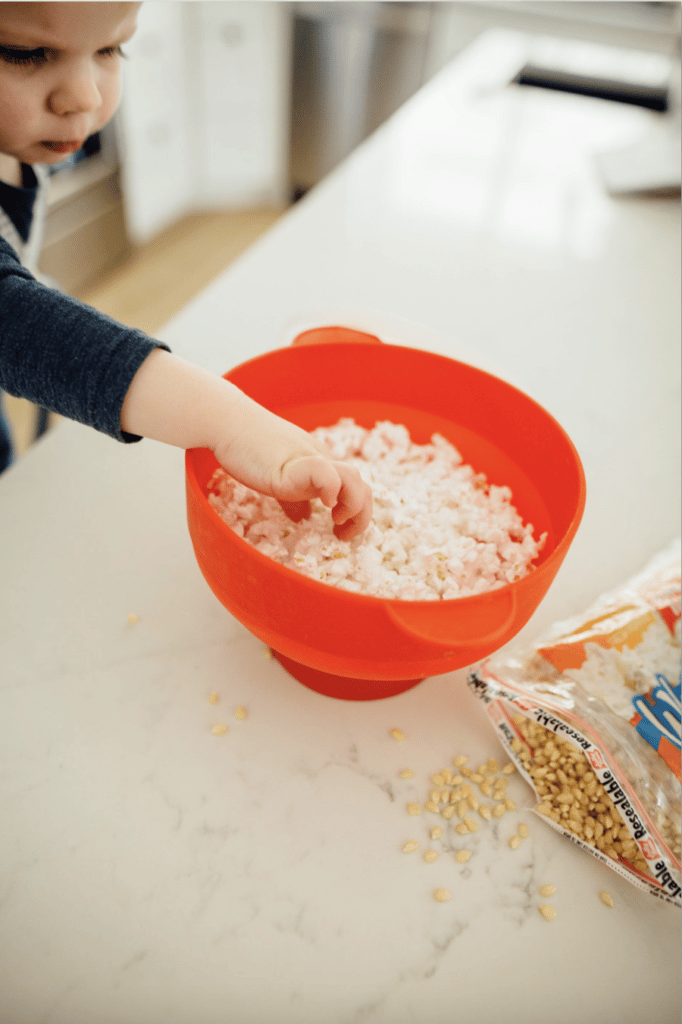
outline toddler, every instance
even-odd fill
[[[294,519],[307,515],[309,498],[318,497],[330,509],[336,535],[347,540],[362,533],[370,522],[372,502],[369,488],[354,468],[334,460],[308,433],[264,409],[224,379],[172,355],[164,345],[40,283],[31,272],[39,245],[39,215],[46,168],[78,149],[113,116],[119,101],[121,49],[134,33],[139,4],[135,3],[0,3],[0,388],[129,443],[144,436],[183,448],[209,447],[225,470],[241,482],[280,501]],[[0,459],[8,461],[9,438],[0,417]]]

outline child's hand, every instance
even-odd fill
[[[278,499],[288,517],[297,522],[310,516],[310,499],[318,498],[331,510],[335,533],[341,540],[350,540],[364,532],[370,522],[372,511],[372,491],[353,466],[332,459],[326,448],[303,429],[275,415],[234,389],[231,396],[233,404],[230,417],[223,420],[220,441],[212,446],[215,456],[224,469],[243,484]]]
[[[279,481],[273,482],[273,496],[277,498],[286,514],[296,523],[310,515],[309,498],[319,497],[326,506],[331,509],[335,535],[342,540],[350,540],[364,532],[370,522],[372,511],[372,498],[371,491],[356,469],[342,462],[333,461],[327,457],[311,455],[294,457],[281,468]]]
[[[325,448],[303,429],[275,415],[249,398],[231,383],[218,376],[156,348],[139,368],[130,386],[121,410],[121,427],[123,431],[152,438],[184,448],[207,447],[213,451],[220,465],[238,481],[262,493],[277,498],[291,519],[297,521],[310,515],[309,499],[319,497],[332,512],[335,533],[340,539],[349,540],[363,532],[369,524],[372,510],[371,490],[352,466],[333,460]]]

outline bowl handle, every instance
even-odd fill
[[[314,328],[303,332],[291,341],[291,346],[300,346],[314,344],[354,343],[367,344],[382,344],[381,339],[374,335],[359,331],[354,329],[341,326],[329,326]]]
[[[449,649],[493,644],[502,640],[517,616],[517,599],[514,591],[510,590],[503,595],[494,591],[474,599],[475,604],[469,599],[463,599],[462,605],[458,609],[456,600],[441,603],[431,602],[392,602],[386,604],[386,611],[393,623],[413,637]]]

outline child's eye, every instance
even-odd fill
[[[0,60],[10,64],[21,65],[30,65],[39,66],[45,63],[47,59],[47,53],[45,48],[26,49],[4,46],[0,46]]]
[[[123,48],[119,45],[112,46],[106,47],[98,51],[98,55],[105,57],[117,56],[125,58],[127,56],[122,49]]]

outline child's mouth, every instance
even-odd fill
[[[73,152],[79,149],[81,145],[80,140],[71,140],[69,141],[56,142],[48,141],[43,141],[41,144],[46,148],[53,152],[60,153],[66,153]]]

